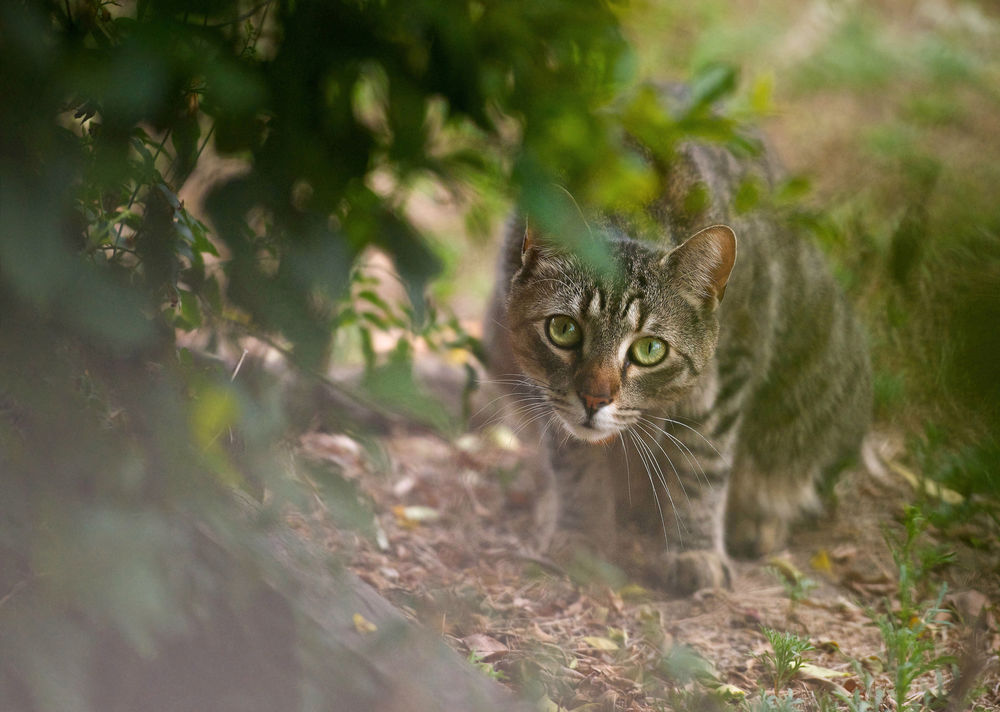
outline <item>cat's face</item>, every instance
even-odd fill
[[[651,411],[665,409],[691,391],[715,351],[719,330],[715,309],[724,291],[735,257],[735,237],[728,227],[716,226],[702,231],[671,252],[627,239],[611,239],[608,243],[613,268],[599,273],[568,253],[541,245],[528,235],[523,251],[521,269],[514,275],[508,302],[508,324],[516,360],[549,405],[558,422],[573,436],[591,442],[609,441]]]

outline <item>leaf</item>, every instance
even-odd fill
[[[757,75],[754,80],[750,89],[749,96],[749,100],[751,109],[758,114],[767,114],[772,110],[773,106],[774,75],[770,72],[766,72]]]
[[[693,106],[700,107],[713,103],[725,95],[733,91],[736,87],[737,71],[733,66],[725,64],[710,64],[699,72],[691,81],[691,95]]]
[[[470,652],[476,656],[477,661],[486,662],[493,662],[500,658],[505,654],[509,652],[509,648],[499,641],[485,634],[473,634],[462,638],[462,642]]]
[[[352,619],[354,626],[358,633],[365,634],[369,634],[377,631],[377,625],[367,619],[361,613],[354,613]]]
[[[357,294],[357,298],[368,302],[372,304],[387,313],[391,312],[391,309],[387,302],[372,290],[365,289],[361,291]]]
[[[669,678],[681,684],[685,684],[693,679],[706,686],[715,687],[721,684],[720,676],[713,664],[688,645],[674,645],[662,660],[660,664]]]
[[[814,569],[823,573],[830,574],[832,573],[832,563],[826,549],[819,549],[810,559],[810,566]]]
[[[180,299],[180,312],[179,316],[182,323],[178,325],[187,330],[196,328],[202,325],[202,314],[199,302],[197,296],[193,293],[187,290],[179,289]]]
[[[508,427],[504,425],[499,425],[489,428],[486,432],[487,439],[492,446],[502,450],[513,452],[520,450],[521,444],[516,434]]]
[[[966,500],[962,495],[927,478],[921,478],[897,462],[892,461],[888,463],[891,470],[904,479],[914,490],[921,491],[931,497],[936,498],[947,504],[956,505],[961,504]]]
[[[619,650],[619,645],[608,638],[596,636],[585,636],[582,640],[590,647],[596,650],[607,651],[614,651]]]
[[[799,677],[803,679],[828,680],[844,677],[849,677],[851,673],[844,671],[840,671],[827,668],[804,662],[799,667]]]
[[[419,505],[413,505],[409,506],[395,506],[392,510],[397,519],[402,526],[413,527],[423,523],[438,521],[441,516],[439,511],[430,507]]]
[[[804,574],[792,563],[786,559],[778,557],[773,557],[766,562],[784,579],[789,583],[795,584],[804,578]]]
[[[747,692],[736,686],[728,683],[720,685],[712,690],[713,694],[726,702],[738,702],[744,700],[747,696]]]

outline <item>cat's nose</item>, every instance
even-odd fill
[[[613,396],[609,393],[603,393],[595,394],[583,392],[577,392],[588,414],[592,416],[597,410],[613,402]]]

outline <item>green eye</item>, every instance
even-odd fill
[[[567,349],[576,347],[582,341],[582,331],[576,321],[570,317],[563,315],[557,315],[549,318],[547,325],[547,332],[549,337],[553,344],[561,348]]]
[[[632,362],[642,366],[653,366],[658,364],[666,358],[668,351],[668,345],[663,341],[654,337],[643,337],[634,342],[629,350],[629,357]]]

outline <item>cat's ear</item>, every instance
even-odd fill
[[[723,225],[716,225],[701,230],[665,256],[664,263],[668,266],[671,276],[685,284],[707,305],[713,305],[722,300],[736,258],[737,244],[735,233],[730,227]]]
[[[529,221],[525,220],[525,226],[521,249],[521,256],[523,261],[528,251],[533,247],[539,246],[541,238],[537,230]]]

